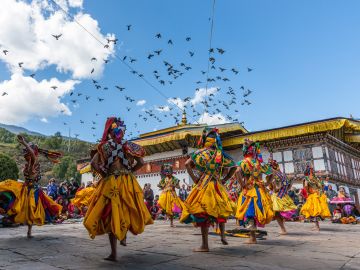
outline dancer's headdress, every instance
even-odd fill
[[[202,135],[199,140],[198,142],[198,146],[203,148],[204,147],[215,148],[216,152],[215,163],[221,163],[223,155],[223,151],[222,142],[220,136],[219,131],[217,128],[207,129],[209,128],[204,128]]]
[[[242,149],[244,157],[250,157],[253,159],[258,160],[261,164],[263,161],[263,160],[260,147],[260,143],[258,142],[254,142],[249,139],[245,139],[245,142]]]
[[[173,173],[173,168],[172,164],[166,163],[162,165],[161,168],[161,173],[162,177],[165,177],[167,175],[172,175]]]
[[[115,117],[109,117],[106,122],[101,142],[102,143],[106,142],[108,139],[108,135],[111,130],[114,130],[115,134],[118,134],[119,132],[123,132],[123,134],[125,134],[126,126],[123,121],[119,118]]]

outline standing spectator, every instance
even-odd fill
[[[56,187],[55,179],[53,178],[51,178],[47,187],[47,195],[53,199],[54,201],[57,198],[58,194],[57,185]]]
[[[333,189],[332,185],[329,184],[328,189],[326,192],[326,195],[328,199],[328,203],[329,202],[334,198],[337,197],[337,192],[334,190]],[[330,212],[333,214],[334,210],[335,210],[336,206],[335,204],[330,204],[330,203],[328,204]],[[328,180],[328,179],[329,178],[325,179]]]
[[[146,205],[149,211],[149,213],[152,206],[153,206],[154,196],[153,190],[151,188],[151,184],[149,183],[144,186],[145,191],[144,189],[144,197]]]
[[[183,201],[185,201],[187,199],[188,195],[188,193],[185,187],[185,184],[183,184],[181,188],[179,190],[179,198]]]

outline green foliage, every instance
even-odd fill
[[[3,143],[13,143],[16,136],[16,135],[10,132],[3,128],[0,128],[0,142]]]
[[[45,139],[43,143],[45,147],[46,148],[54,150],[58,150],[61,149],[62,143],[63,145],[63,140],[62,136],[60,132],[56,132],[54,135],[49,137]]]
[[[15,161],[8,156],[0,153],[0,181],[2,181],[8,179],[18,179],[19,171]]]
[[[62,136],[59,131],[52,136],[48,137],[31,135],[21,133],[25,140],[37,144],[40,148],[62,152],[66,156],[62,159],[65,159],[64,165],[56,164],[54,168],[54,164],[41,155],[39,156],[39,160],[43,177],[40,183],[45,185],[50,178],[55,177],[59,179],[67,180],[74,177],[76,180],[80,181],[80,175],[76,170],[76,160],[81,159],[88,158],[90,150],[94,144],[76,139],[71,139],[70,143],[68,138]],[[23,146],[18,143],[16,135],[4,129],[0,128],[0,153],[3,153],[15,160],[19,168],[23,167],[25,164],[22,151]],[[17,174],[12,177],[13,178],[17,178]],[[0,169],[0,176],[3,169]],[[22,173],[19,178],[23,178]],[[53,174],[55,170],[57,174]]]
[[[76,181],[80,181],[80,175],[77,170],[75,160],[70,156],[64,156],[59,164],[57,164],[54,166],[52,171],[54,176],[58,179],[63,180],[69,180],[73,177]]]

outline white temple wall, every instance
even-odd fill
[[[152,173],[148,174],[144,174],[137,176],[137,179],[142,189],[146,183],[150,183],[151,185],[152,190],[154,191],[154,195],[160,195],[161,191],[160,190],[157,186],[161,179],[161,177],[159,173]],[[182,185],[184,180],[188,185],[192,185],[194,183],[193,182],[186,170],[182,170],[180,171],[175,171],[175,177],[177,177],[180,181],[180,186]]]

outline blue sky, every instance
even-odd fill
[[[230,112],[223,110],[222,114],[229,114],[244,122],[247,129],[253,131],[326,118],[352,115],[359,118],[360,82],[360,28],[360,1],[261,1],[217,0],[215,7],[213,46],[222,48],[226,51],[223,55],[215,54],[215,66],[239,69],[238,76],[226,70],[230,82],[217,82],[208,85],[222,88],[215,98],[228,99],[225,94],[230,85],[237,93],[238,103]],[[111,0],[102,1],[84,0],[82,12],[90,14],[98,23],[102,34],[113,33],[119,40],[116,47],[116,55],[136,58],[137,62],[129,65],[143,74],[153,84],[168,97],[194,97],[195,87],[204,86],[194,83],[205,79],[200,70],[206,70],[208,59],[210,18],[212,1],[208,0],[157,1]],[[166,99],[133,74],[117,58],[111,58],[104,71],[96,80],[109,90],[96,90],[89,78],[76,85],[74,93],[82,93],[78,100],[76,108],[71,107],[72,116],[61,115],[47,117],[48,123],[41,122],[37,116],[21,124],[26,128],[46,134],[52,134],[59,131],[66,135],[69,127],[83,139],[93,141],[101,136],[104,122],[107,116],[116,115],[125,119],[129,133],[146,132],[174,125],[174,120],[161,116],[162,124],[151,118],[145,123],[138,116],[143,108],[156,110],[152,107],[169,105]],[[163,59],[178,66],[181,61],[193,68],[172,84],[160,85],[151,74],[154,68],[164,73]],[[53,66],[37,72],[37,80],[53,77],[66,80],[71,74],[58,72]],[[248,99],[253,103],[249,106],[241,106],[242,86],[253,91]],[[9,79],[10,73],[3,62],[0,66],[0,81]],[[163,49],[161,56],[148,60],[148,53],[158,49]],[[116,90],[115,85],[120,85],[126,88],[123,94]],[[136,106],[135,102],[142,99],[146,100],[145,106]],[[64,103],[70,103],[73,98],[67,95],[62,99]],[[133,104],[124,99],[125,94],[135,99]],[[210,78],[221,73],[217,70],[211,70]],[[164,36],[160,39],[154,38],[158,32]],[[173,39],[173,46],[166,44],[168,39]],[[203,108],[200,104],[196,108],[202,114]],[[192,51],[196,54],[191,58],[187,51]],[[103,102],[96,101],[97,97],[105,98]],[[130,32],[125,28],[128,24],[132,25]],[[70,9],[73,15],[80,9]],[[190,42],[184,41],[187,36],[192,37]],[[85,102],[84,95],[92,96]],[[253,68],[253,72],[247,72],[247,67]],[[198,118],[189,116],[190,120],[194,121]],[[80,125],[80,119],[86,123]]]

